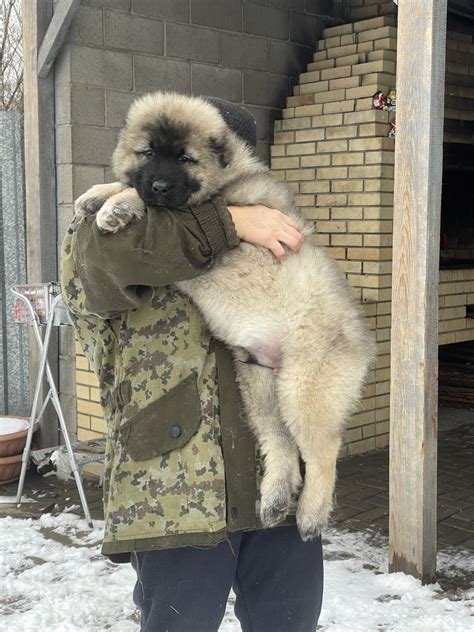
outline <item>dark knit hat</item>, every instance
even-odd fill
[[[257,143],[256,122],[252,115],[245,109],[241,106],[216,97],[201,96],[201,98],[217,108],[227,124],[233,131],[251,147],[255,148]]]

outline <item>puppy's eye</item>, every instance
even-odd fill
[[[181,154],[183,155],[179,156],[178,160],[183,163],[193,162],[192,158],[186,154]]]
[[[154,156],[154,152],[150,147],[150,149],[138,151],[135,151],[135,154],[138,156],[149,158]]]

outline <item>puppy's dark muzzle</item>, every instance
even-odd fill
[[[173,186],[168,182],[164,180],[158,180],[153,182],[151,186],[153,193],[154,194],[159,196],[166,195],[172,190]]]

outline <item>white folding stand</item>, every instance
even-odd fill
[[[72,323],[62,301],[60,285],[55,283],[14,286],[12,292],[17,300],[15,306],[15,320],[19,323],[28,323],[32,325],[40,353],[40,363],[37,376],[26,442],[23,452],[21,472],[16,497],[0,496],[0,504],[20,504],[22,500],[22,495],[26,473],[31,453],[31,444],[35,424],[39,423],[50,400],[54,406],[69,458],[71,469],[75,479],[86,521],[92,528],[92,522],[82,483],[81,477],[68,433],[57,390],[48,360],[48,350],[53,326],[71,325]],[[45,377],[49,389],[38,413],[42,384]],[[43,338],[41,332],[41,325],[46,325]]]

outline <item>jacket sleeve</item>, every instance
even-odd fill
[[[98,228],[93,216],[85,219],[79,223],[72,241],[72,255],[76,272],[82,286],[85,299],[84,305],[87,312],[110,317],[114,314],[138,307],[150,298],[153,286],[162,286],[194,278],[206,271],[212,264],[216,255],[223,251],[237,246],[239,242],[230,214],[221,198],[214,198],[211,202],[186,210],[174,210],[149,208],[142,220],[130,223],[125,229],[114,234],[104,234]]]

